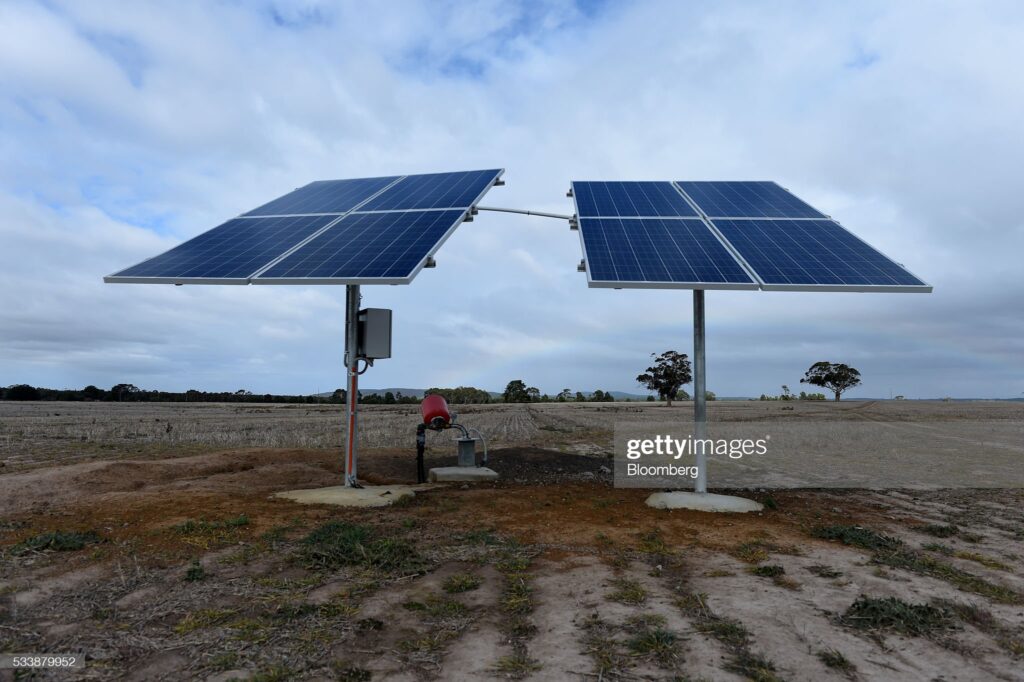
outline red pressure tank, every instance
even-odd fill
[[[421,410],[424,424],[432,428],[437,429],[442,428],[450,424],[451,416],[446,401],[441,395],[435,394],[425,396],[421,403]]]

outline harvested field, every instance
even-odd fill
[[[398,507],[354,510],[301,505],[269,496],[278,490],[338,484],[340,417],[338,406],[280,406],[0,403],[0,627],[0,651],[81,652],[89,659],[81,679],[338,679],[349,680],[638,679],[775,680],[871,679],[1024,680],[1024,494],[1018,490],[758,490],[741,493],[767,503],[764,513],[744,515],[654,511],[642,504],[649,491],[613,488],[609,470],[613,423],[687,419],[689,405],[667,408],[649,404],[469,406],[463,421],[486,432],[499,483],[430,488]],[[723,403],[711,405],[713,421],[862,421],[928,424],[947,422],[1020,424],[1024,407],[1010,403],[825,403],[821,404]],[[366,408],[360,473],[370,483],[409,482],[414,475],[415,406]],[[434,434],[427,453],[430,467],[454,463],[449,434]]]

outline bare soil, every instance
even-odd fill
[[[154,440],[137,453],[122,429],[88,442],[89,457],[62,462],[42,423],[26,426],[24,414],[0,418],[6,431],[37,434],[9,448],[17,461],[0,473],[0,652],[79,652],[89,659],[85,671],[38,675],[42,679],[332,679],[415,680],[567,679],[1024,680],[1024,494],[1017,490],[761,490],[741,492],[769,505],[763,513],[746,515],[654,510],[642,504],[649,491],[615,489],[611,484],[605,409],[640,419],[664,419],[664,410],[638,405],[574,406],[473,406],[463,411],[467,422],[492,424],[491,465],[502,475],[498,483],[432,488],[409,503],[378,510],[304,506],[269,496],[276,491],[338,484],[341,452],[333,447],[217,447],[207,441],[181,445]],[[305,559],[306,536],[332,520],[356,524],[409,549],[408,564],[313,567]],[[841,617],[860,595],[959,609],[942,629],[915,637],[887,627],[856,628]],[[407,412],[404,408],[366,419],[393,440],[362,448],[361,476],[370,483],[411,482],[416,471]],[[931,410],[881,402],[861,409],[878,418],[919,419],[1014,420],[1020,411],[938,404]],[[859,526],[902,541],[898,554],[818,538],[817,528]],[[71,551],[27,550],[20,543],[50,531],[95,531],[102,540]],[[799,414],[742,407],[749,419],[835,419],[837,406],[800,406]],[[454,455],[446,437],[431,441],[428,466],[452,464]],[[250,415],[253,432],[274,429],[278,412],[266,412],[267,424]],[[718,417],[740,419],[744,412],[724,403]],[[82,425],[60,426],[65,448]],[[475,586],[462,592],[445,591],[455,577]],[[121,406],[105,406],[112,421],[138,419],[119,412]],[[26,408],[65,412],[65,405]]]

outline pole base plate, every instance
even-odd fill
[[[491,469],[486,467],[471,467],[456,466],[452,467],[440,467],[429,469],[428,480],[431,482],[479,482],[496,480],[498,477],[498,473]]]
[[[687,509],[710,512],[730,512],[739,513],[758,512],[763,510],[763,505],[753,500],[739,497],[706,493],[704,494],[686,491],[657,492],[649,496],[646,501],[647,506],[658,509]]]
[[[403,485],[389,485],[387,486],[368,486],[357,488],[349,486],[336,486],[321,488],[286,491],[275,493],[273,497],[288,499],[303,504],[323,504],[350,507],[381,507],[390,505],[400,499],[414,495],[414,487]]]

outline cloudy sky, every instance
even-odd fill
[[[1020,3],[620,2],[173,2],[2,2],[0,6],[0,383],[71,387],[129,382],[146,388],[305,393],[342,386],[343,288],[108,285],[101,277],[177,244],[269,199],[315,179],[503,167],[508,185],[491,191],[484,204],[568,213],[570,179],[775,179],[933,284],[933,295],[708,292],[708,387],[721,395],[755,395],[797,385],[804,370],[816,360],[844,361],[861,369],[865,382],[851,396],[1020,397],[1024,394],[1024,7]],[[364,387],[470,385],[499,391],[515,377],[552,394],[563,388],[640,391],[633,381],[651,352],[692,350],[690,292],[589,289],[577,268],[579,239],[562,221],[490,213],[462,226],[439,252],[437,269],[424,271],[409,287],[364,287],[364,306],[394,308],[394,355],[363,376]]]

